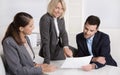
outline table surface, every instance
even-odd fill
[[[57,66],[58,68],[55,72],[45,73],[45,75],[120,75],[120,68],[118,67],[111,66],[107,65],[101,68],[92,70],[90,71],[84,71],[79,68],[71,69],[66,69],[60,68],[64,61],[65,60],[60,60],[58,61],[51,61],[51,64]],[[38,63],[42,63],[43,62],[43,58],[37,56],[36,62]]]
[[[3,63],[1,56],[0,57],[0,75],[5,75],[5,69]]]

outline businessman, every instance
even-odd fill
[[[88,17],[85,22],[83,32],[78,34],[77,33],[76,40],[78,48],[78,52],[76,56],[80,57],[92,55],[94,57],[91,60],[90,64],[83,66],[82,69],[86,71],[89,71],[93,69],[97,69],[102,67],[106,65],[118,66],[117,65],[117,64],[113,58],[112,57],[110,53],[110,42],[109,35],[100,31],[99,30],[100,21],[99,17],[92,15]]]

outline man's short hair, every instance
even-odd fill
[[[99,17],[92,15],[91,15],[86,19],[85,24],[87,23],[91,25],[97,25],[97,29],[98,28],[100,24],[100,20]]]

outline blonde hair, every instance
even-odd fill
[[[51,16],[55,16],[53,15],[53,11],[59,2],[60,2],[63,8],[63,12],[61,16],[59,17],[62,18],[63,18],[66,10],[66,6],[64,0],[51,0],[49,4],[48,5],[47,11]]]

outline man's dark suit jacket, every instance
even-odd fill
[[[106,65],[110,65],[117,66],[117,64],[112,57],[110,53],[110,40],[108,35],[102,32],[98,31],[95,35],[93,39],[92,49],[93,57],[96,57],[101,56],[105,57],[106,63],[105,65],[104,63],[104,65],[97,62],[92,62],[90,63],[95,63],[98,67],[98,68],[102,67]],[[76,40],[78,48],[78,52],[77,55],[78,57],[89,56],[90,54],[88,50],[87,43],[86,44],[86,39],[84,37],[83,33],[81,33],[76,36]]]
[[[68,46],[68,38],[67,33],[65,29],[65,23],[63,18],[59,19],[61,18],[57,19],[59,32],[60,32],[59,37],[57,37],[56,28],[55,29],[54,19],[51,15],[47,13],[48,14],[43,15],[40,20],[40,27],[41,43],[41,49],[39,53],[40,56],[44,57],[44,63],[48,63],[49,65],[51,59],[52,60],[60,60],[65,59],[63,48],[64,46]]]

